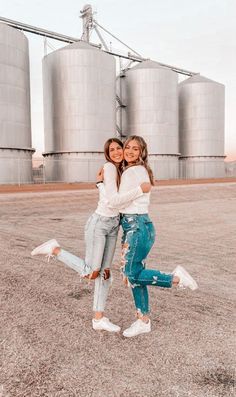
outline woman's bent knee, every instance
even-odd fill
[[[105,270],[104,268],[103,275],[104,280],[108,280],[111,276],[111,272],[109,268],[106,268]]]
[[[132,286],[133,284],[133,286],[138,284],[137,279],[135,276],[129,276],[127,277],[129,282],[131,285]]]

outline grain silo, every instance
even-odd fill
[[[30,107],[30,91],[29,60],[28,41],[23,33],[3,23],[0,23],[0,184],[11,183],[28,183],[32,181],[32,155],[34,151],[31,146],[31,130]]]
[[[116,128],[115,93],[115,58],[84,42],[76,42],[53,52],[44,58],[43,63],[44,107],[45,133],[46,180],[73,182],[78,181],[94,181],[99,167],[104,163],[103,148],[104,142],[109,138],[115,135]]]
[[[150,163],[157,179],[169,179],[178,177],[178,162],[179,150],[178,127],[178,79],[177,74],[171,70],[161,66],[156,62],[147,60],[140,63],[126,72],[126,77],[122,77],[123,95],[122,102],[126,105],[123,125],[122,128],[124,135],[138,135],[143,136],[147,143],[150,156]]]
[[[199,75],[196,75],[185,80],[179,84],[179,121],[180,149],[181,155],[180,162],[181,176],[187,178],[202,178],[221,177],[225,175],[224,157],[224,85],[211,80]]]

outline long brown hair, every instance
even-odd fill
[[[123,148],[123,142],[117,138],[111,138],[107,140],[104,145],[104,154],[107,161],[112,163],[116,166],[117,170],[117,184],[118,188],[120,184],[122,170],[123,164],[123,162],[122,162],[118,164],[113,161],[110,157],[109,152],[110,144],[114,142],[116,143]]]
[[[125,140],[123,147],[124,150],[131,140],[135,140],[138,143],[140,151],[140,156],[136,163],[129,165],[128,164],[125,160],[124,162],[125,166],[125,169],[135,165],[141,165],[145,167],[148,173],[150,181],[151,184],[154,185],[154,176],[152,170],[149,165],[148,162],[148,152],[147,145],[145,141],[141,136],[134,135],[130,136]]]

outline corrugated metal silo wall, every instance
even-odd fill
[[[33,151],[31,147],[31,130],[30,107],[30,90],[28,40],[21,32],[3,23],[0,23],[0,183],[28,183],[32,181],[32,155]]]
[[[46,176],[47,180],[75,182],[76,181],[94,181],[99,167],[104,163],[103,146],[108,138],[115,136],[116,127],[115,100],[115,61],[113,57],[83,42],[79,42],[65,47],[50,54],[43,59],[44,97],[45,135],[46,169]]]
[[[198,178],[221,177],[225,175],[224,156],[224,121],[225,99],[225,90],[223,85],[208,79],[202,76],[197,75],[190,78],[179,84],[179,100],[180,146],[181,158],[180,163],[181,171],[181,175],[190,178]]]
[[[178,79],[177,74],[165,68],[159,66],[156,62],[150,61],[145,61],[126,72],[126,76],[123,80],[123,96],[126,106],[126,120],[124,117],[123,130],[124,134],[129,135],[140,135],[145,139],[148,145],[150,163],[154,172],[154,176],[158,179],[167,179],[178,178],[178,155],[179,151],[178,132]]]

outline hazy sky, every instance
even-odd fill
[[[95,17],[98,22],[145,57],[200,73],[209,78],[224,84],[226,89],[225,152],[228,160],[236,160],[236,4],[236,0],[116,0],[88,1],[97,13]],[[8,18],[71,36],[80,38],[82,29],[80,11],[87,1],[69,0],[64,1],[58,0],[33,0],[0,1],[0,16]],[[41,61],[44,54],[44,38],[30,34],[26,34],[29,40],[31,73],[32,128],[33,146],[39,152],[44,150],[42,88]],[[56,41],[51,40],[47,42],[56,49],[63,45]],[[112,49],[121,48],[119,44],[112,38]]]

